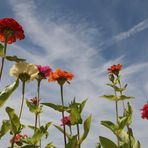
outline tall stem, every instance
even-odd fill
[[[64,104],[63,91],[63,85],[60,85],[61,95],[61,100],[63,108],[64,108]],[[66,148],[66,131],[65,124],[63,124],[64,136],[64,142]],[[62,110],[62,118],[64,121],[64,110]]]
[[[19,117],[20,120],[21,118],[23,108],[24,100],[25,87],[25,81],[22,81],[22,100],[20,112]]]
[[[129,136],[128,134],[129,138],[129,144],[130,148],[132,148],[131,141],[130,132],[130,128],[128,124],[126,125],[128,132]],[[123,99],[122,101],[124,113],[126,112],[126,108],[125,107]],[[120,89],[122,88],[122,86],[120,80],[118,81]],[[120,95],[122,95],[122,91],[120,91]]]
[[[37,123],[38,115],[39,114],[35,113],[35,125],[34,132],[35,134],[37,127]]]
[[[15,147],[14,146],[14,140],[16,136],[16,134],[14,134],[13,139],[11,144],[11,148]]]
[[[71,125],[69,125],[70,134],[72,137],[72,130]]]
[[[37,81],[38,84],[37,84],[37,96],[40,101],[40,84],[41,84],[41,80],[39,79]],[[39,124],[39,129],[41,125],[41,123],[40,123],[40,114],[36,115],[36,120],[38,120],[38,124]],[[41,148],[41,140],[40,140],[40,148]],[[40,105],[40,104],[37,104]],[[37,123],[36,123],[37,124]],[[37,126],[37,125],[36,126]]]
[[[115,101],[116,114],[116,122],[118,126],[119,122],[118,117],[119,119],[118,110],[118,101]],[[120,146],[119,142],[119,138],[117,134],[116,136],[117,138],[117,142],[118,148]],[[117,98],[117,94],[115,89],[115,95]]]
[[[4,57],[2,57],[2,63],[0,71],[0,81],[2,77],[2,75],[4,64],[6,52],[7,47],[8,37],[5,37],[4,48]]]
[[[77,130],[78,138],[78,148],[80,148],[80,143],[79,145],[80,140],[79,142],[80,138],[80,135],[79,124],[75,125],[77,126]]]

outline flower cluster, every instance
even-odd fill
[[[63,71],[59,68],[54,71],[56,72],[51,72],[50,76],[49,74],[49,79],[48,80],[49,82],[56,81],[61,85],[62,85],[67,81],[68,83],[68,80],[72,80],[74,76],[72,73],[65,71]]]
[[[37,76],[39,72],[37,67],[33,64],[24,62],[21,62],[17,63],[11,67],[10,72],[10,76],[16,76],[14,77],[18,78],[23,81],[29,81],[34,80]]]
[[[118,65],[113,65],[109,68],[108,69],[108,73],[110,74],[114,74],[118,76],[121,69],[122,69],[122,65],[120,64],[116,64]]]
[[[144,119],[148,119],[148,101],[143,107],[141,110],[141,117]]]
[[[50,74],[52,70],[51,69],[49,66],[46,66],[36,65],[38,69],[39,72],[38,75],[39,76],[38,79],[47,79],[45,78],[49,77]]]
[[[62,123],[61,126],[66,125],[68,125],[69,126],[71,121],[70,120],[70,116],[66,116],[62,119],[61,120]]]
[[[0,40],[1,42],[5,42],[6,37],[7,39],[7,43],[10,44],[14,42],[16,42],[16,40],[20,40],[24,39],[25,35],[24,36],[24,32],[21,25],[15,20],[11,18],[2,18],[4,19],[0,19]]]
[[[22,140],[27,138],[29,136],[25,135],[17,134],[16,136],[12,138],[10,142],[12,143],[13,142],[17,144],[18,143],[22,141]]]

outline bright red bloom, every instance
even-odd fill
[[[39,76],[44,79],[47,79],[45,78],[49,77],[50,74],[52,70],[51,69],[49,66],[46,66],[36,65],[39,71]]]
[[[143,107],[141,110],[141,117],[144,119],[148,119],[148,101]]]
[[[17,135],[10,140],[11,144],[13,142],[15,143],[22,142],[20,141],[28,137],[27,135],[16,134]]]
[[[108,72],[109,74],[113,74],[118,75],[121,69],[122,69],[122,65],[120,64],[116,64],[118,65],[112,65],[109,69],[108,67]]]
[[[64,119],[61,119],[62,124],[61,125],[61,126],[66,125],[70,125],[70,116],[65,116]]]
[[[54,81],[58,81],[58,83],[63,84],[67,81],[70,80],[72,80],[74,76],[72,73],[66,71],[62,71],[59,67],[58,70],[57,68],[55,72],[51,72],[51,75],[50,73],[48,81],[50,82]]]
[[[22,26],[15,20],[11,18],[2,18],[4,19],[0,19],[0,40],[1,42],[5,42],[6,37],[8,37],[8,39],[7,43],[10,44],[14,42],[16,42],[16,40],[21,40],[25,38],[24,32]]]

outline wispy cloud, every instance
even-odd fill
[[[32,62],[38,64],[50,64],[53,68],[60,67],[71,71],[75,74],[75,78],[70,86],[65,88],[66,99],[67,97],[66,103],[70,101],[75,95],[79,101],[87,97],[89,98],[88,103],[85,110],[85,115],[93,112],[93,121],[91,131],[91,133],[88,138],[90,139],[83,146],[85,147],[90,146],[94,146],[97,141],[97,137],[100,135],[104,135],[104,130],[99,125],[99,120],[106,118],[112,119],[114,115],[113,108],[110,103],[104,100],[98,100],[99,96],[106,92],[109,89],[105,89],[104,85],[107,81],[106,74],[106,68],[112,64],[119,63],[124,63],[125,56],[121,55],[119,58],[108,61],[102,55],[98,53],[98,48],[95,44],[88,32],[94,34],[94,31],[99,34],[103,33],[96,28],[91,27],[86,25],[82,23],[78,24],[77,31],[72,30],[73,24],[70,22],[65,22],[61,20],[60,23],[55,22],[52,20],[50,20],[50,12],[43,18],[40,17],[37,10],[36,1],[32,0],[21,0],[23,1],[15,0],[9,0],[10,5],[13,11],[15,16],[21,23],[24,27],[26,33],[26,37],[30,39],[31,45],[24,46],[22,45],[14,45],[12,48],[16,49],[15,53],[20,56],[27,59]],[[147,28],[147,19],[126,32],[124,32],[112,38],[112,40],[106,43],[109,44],[125,39]],[[47,84],[47,82],[43,82],[42,88],[45,90],[41,94],[43,100],[48,99],[48,101],[57,102],[59,100],[54,100],[49,98],[59,98],[58,94],[57,96],[58,88],[53,84]],[[134,76],[142,70],[148,67],[148,63],[144,63],[137,65],[132,65],[123,71],[124,75]],[[60,118],[59,114],[55,113],[52,110],[46,109],[42,118],[44,122],[51,120],[59,124],[58,119]],[[36,82],[27,85],[27,90],[31,90],[25,96],[29,98],[35,95],[36,90],[35,86]],[[59,134],[52,134],[51,139],[58,145],[56,146],[60,148],[62,142]],[[33,121],[26,107],[23,122],[28,123]],[[31,50],[34,45],[37,47],[37,51],[41,52],[44,51],[44,54],[40,55],[35,52],[32,55]],[[11,98],[6,105],[12,105],[18,109],[18,108]],[[21,94],[18,92],[15,98],[17,100]],[[56,133],[55,129],[51,128],[51,133]],[[133,84],[133,89],[129,92],[134,92],[136,89]],[[6,116],[6,114],[1,114],[2,118]],[[103,42],[100,36],[99,42]],[[131,84],[133,83],[129,77],[129,81]],[[106,131],[105,135],[109,135],[108,131]],[[30,49],[26,51],[26,47]],[[10,54],[14,53],[10,50]],[[4,70],[8,72],[8,68]],[[139,94],[137,96],[141,97]],[[75,18],[73,15],[73,19]]]

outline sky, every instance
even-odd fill
[[[84,148],[95,147],[99,136],[105,136],[114,139],[114,136],[107,129],[100,125],[100,121],[108,119],[115,122],[115,108],[114,103],[99,98],[99,96],[113,92],[104,85],[108,82],[107,73],[107,69],[110,65],[120,63],[123,65],[123,69],[121,73],[123,85],[124,84],[128,83],[128,90],[124,93],[136,97],[131,102],[134,111],[132,127],[133,127],[135,136],[141,143],[141,148],[147,148],[147,143],[148,135],[145,129],[148,125],[148,122],[140,118],[140,110],[147,101],[148,99],[148,61],[148,49],[147,51],[148,44],[147,40],[148,36],[148,1],[146,0],[92,0],[19,0],[6,0],[1,2],[0,9],[0,18],[11,17],[15,19],[23,26],[25,33],[25,39],[8,46],[7,55],[16,55],[19,57],[27,59],[27,61],[35,64],[48,65],[54,70],[59,67],[65,70],[72,72],[75,76],[70,85],[66,85],[64,89],[65,100],[65,104],[68,104],[75,96],[78,101],[81,101],[88,98],[87,104],[83,114],[84,119],[90,114],[92,114],[92,123],[90,132],[88,138],[81,147]],[[54,83],[50,83],[43,81],[41,87],[41,96],[42,102],[60,103],[59,96],[60,96],[58,84]],[[9,118],[8,117],[4,110],[6,106],[12,106],[19,113],[19,105],[21,94],[21,84],[18,89],[10,98],[1,110],[0,114],[1,118],[0,120]],[[60,125],[61,115],[51,109],[44,107],[44,112],[41,118],[43,123],[51,121],[55,124]],[[58,148],[62,148],[63,140],[62,136],[53,126],[49,128],[49,136],[48,140],[43,139],[43,146],[52,140]],[[5,64],[3,79],[1,89],[5,86],[15,81],[15,78],[9,76],[9,70],[13,63],[7,62]],[[27,83],[25,97],[28,98],[33,98],[36,94],[36,81]],[[28,110],[25,105],[22,121],[22,123],[29,124],[33,124],[34,120],[34,116]],[[6,145],[11,137],[7,134],[0,143],[0,147]],[[31,133],[28,129],[22,133]],[[81,127],[81,133],[84,131]]]

